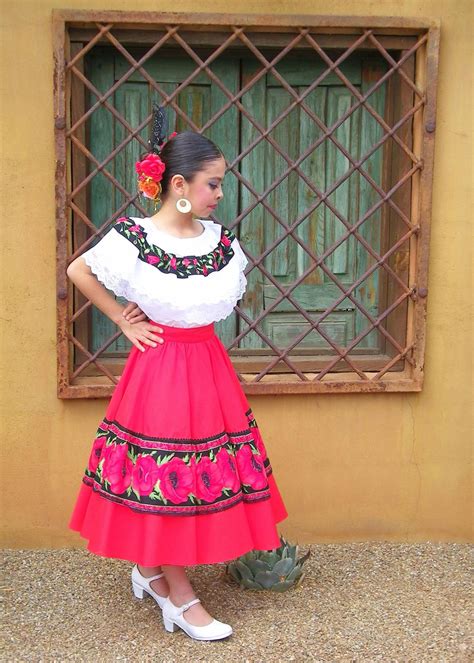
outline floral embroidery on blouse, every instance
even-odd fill
[[[228,264],[234,254],[231,244],[235,237],[234,233],[222,226],[221,236],[217,245],[213,250],[206,254],[198,256],[187,256],[179,257],[147,241],[147,232],[143,227],[128,217],[120,217],[113,227],[117,232],[133,244],[139,251],[138,258],[144,262],[151,265],[163,273],[173,274],[178,278],[187,278],[194,275],[208,276],[209,274],[220,270]]]

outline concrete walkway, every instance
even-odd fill
[[[196,642],[182,632],[166,633],[161,620],[161,612],[152,599],[138,601],[132,594],[129,576],[131,565],[123,561],[102,559],[83,550],[4,550],[6,576],[3,588],[6,624],[1,661],[51,661],[187,663],[197,661],[235,663],[267,663],[293,661],[474,661],[472,632],[472,588],[469,570],[472,565],[472,547],[462,544],[419,544],[359,543],[339,545],[312,545],[306,575],[300,587],[281,594],[240,589],[225,573],[225,565],[187,567],[196,593],[213,616],[232,625],[235,631],[229,639],[213,642]],[[309,546],[300,546],[304,553]]]

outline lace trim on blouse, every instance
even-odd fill
[[[204,325],[224,319],[231,314],[234,307],[245,291],[247,283],[244,271],[247,261],[238,240],[232,232],[215,224],[208,226],[211,242],[202,243],[196,239],[196,245],[201,247],[195,255],[180,256],[148,242],[146,228],[136,219],[122,217],[97,244],[81,255],[101,283],[115,294],[135,303],[154,321],[181,327]],[[192,251],[194,242],[186,243],[186,251]],[[201,250],[208,250],[207,254],[199,255]],[[152,231],[148,228],[148,236],[152,238]]]

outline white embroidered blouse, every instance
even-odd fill
[[[159,230],[149,218],[121,217],[97,244],[82,254],[86,263],[104,286],[116,294],[136,303],[151,320],[166,325],[181,327],[195,327],[209,324],[227,318],[245,291],[247,282],[243,271],[248,262],[233,232],[224,227],[209,220],[199,220],[204,229],[201,235],[190,238],[179,238]]]

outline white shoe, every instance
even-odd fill
[[[151,582],[164,576],[164,572],[148,578],[143,577],[138,569],[138,565],[134,565],[131,575],[133,591],[136,598],[143,599],[145,593],[149,594],[158,604],[162,608],[167,598],[158,594],[151,588],[150,584]]]
[[[230,636],[234,632],[231,626],[215,619],[209,624],[202,626],[196,626],[189,623],[183,616],[183,612],[201,600],[196,598],[186,603],[179,607],[175,606],[167,596],[163,608],[163,618],[165,629],[169,632],[174,632],[178,626],[188,634],[191,638],[199,640],[216,640]]]

